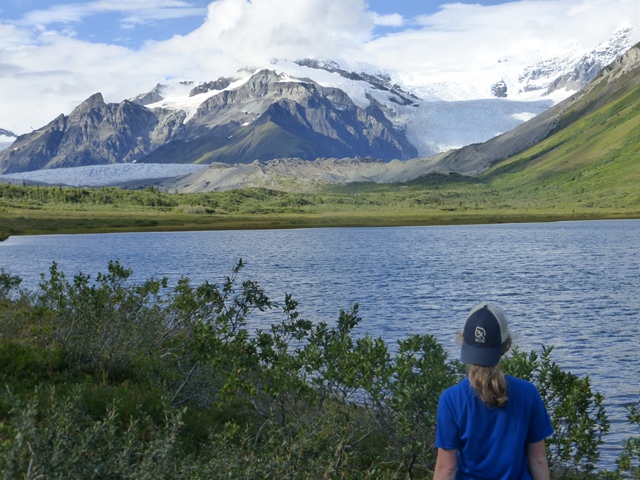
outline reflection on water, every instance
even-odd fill
[[[484,300],[500,304],[508,314],[517,345],[526,350],[554,344],[554,360],[575,374],[589,374],[596,389],[605,393],[614,433],[607,444],[615,444],[626,431],[624,404],[637,401],[640,387],[637,380],[640,364],[637,348],[640,332],[640,220],[469,226],[153,233],[13,237],[0,244],[0,267],[21,276],[28,288],[36,288],[41,275],[55,260],[69,277],[79,271],[93,275],[106,269],[107,261],[117,259],[134,270],[135,280],[165,276],[174,282],[182,275],[188,275],[194,284],[207,280],[220,283],[241,257],[246,265],[243,276],[258,281],[272,299],[281,300],[290,292],[299,303],[303,317],[313,320],[335,321],[339,311],[359,302],[363,321],[358,331],[382,337],[391,345],[412,333],[432,332],[454,357],[458,353],[453,338],[471,307]]]

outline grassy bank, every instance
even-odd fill
[[[568,211],[524,210],[520,211],[474,210],[455,212],[440,211],[406,212],[396,210],[369,212],[284,213],[265,215],[252,214],[236,215],[212,215],[200,216],[150,212],[108,213],[91,211],[79,212],[69,212],[45,210],[34,212],[13,211],[0,213],[0,221],[3,229],[0,233],[0,240],[16,235],[161,231],[272,229],[299,228],[366,227],[445,225],[548,222],[578,220],[640,218],[640,211],[592,210]]]
[[[148,231],[247,229],[440,225],[535,222],[598,219],[640,218],[640,206],[634,203],[623,205],[590,201],[586,203],[563,197],[552,199],[548,195],[541,199],[529,194],[525,196],[507,195],[487,184],[461,179],[444,179],[437,177],[399,186],[350,185],[319,193],[303,194],[254,189],[198,194],[171,194],[150,189],[142,191],[128,191],[115,188],[90,189],[50,188],[0,185],[0,239],[11,235]]]

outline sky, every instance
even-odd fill
[[[60,114],[66,114],[92,94],[100,91],[107,102],[118,102],[150,90],[158,83],[179,80],[209,81],[244,67],[265,65],[274,59],[322,58],[335,60],[344,65],[361,62],[393,71],[409,72],[418,79],[484,67],[514,56],[525,57],[566,50],[574,46],[591,47],[608,38],[615,30],[629,26],[640,28],[640,10],[636,0],[484,0],[455,2],[435,0],[39,0],[2,0],[0,7],[0,127],[21,134],[43,126]]]

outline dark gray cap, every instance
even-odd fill
[[[508,340],[509,336],[507,321],[505,314],[500,308],[486,303],[482,303],[471,310],[465,322],[462,335],[463,339],[461,351],[461,361],[465,364],[475,364],[485,366],[493,366],[497,365],[503,353],[504,343]]]

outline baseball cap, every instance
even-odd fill
[[[461,361],[465,364],[474,364],[486,366],[496,366],[503,353],[503,346],[509,337],[507,321],[505,314],[500,308],[486,303],[482,303],[471,310],[465,322],[462,334],[463,340],[461,350]]]

